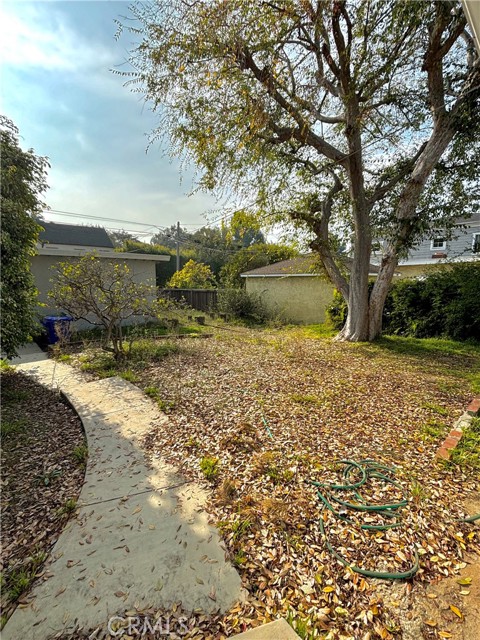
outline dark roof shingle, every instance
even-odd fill
[[[42,222],[40,223],[44,230],[39,233],[39,241],[42,245],[47,244],[79,245],[83,246],[102,247],[113,249],[114,246],[105,229],[100,227],[65,224],[50,222]]]

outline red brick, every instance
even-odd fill
[[[469,404],[467,407],[466,411],[471,415],[476,416],[476,415],[480,415],[480,398],[474,398]]]
[[[458,440],[460,440],[461,439],[463,434],[462,431],[458,430],[452,430],[449,434],[448,438],[449,437],[451,438],[455,438]]]
[[[448,449],[452,449],[456,447],[458,443],[458,439],[449,437],[448,436],[444,442],[443,441],[442,448]]]
[[[451,451],[446,449],[442,447],[437,451],[436,456],[438,458],[440,458],[445,460],[449,460],[450,459]]]

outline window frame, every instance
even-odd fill
[[[474,232],[472,235],[472,253],[476,255],[476,254],[480,254],[480,232]],[[475,247],[478,242],[478,247],[476,250]]]
[[[447,247],[447,241],[445,237],[441,236],[437,236],[437,237],[432,238],[430,244],[430,249],[433,251],[438,251],[445,250]],[[435,246],[435,242],[439,242],[438,241],[442,242],[441,246]]]

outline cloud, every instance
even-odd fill
[[[81,38],[68,24],[63,14],[55,10],[53,2],[38,7],[29,3],[5,2],[0,5],[0,56],[4,65],[23,68],[34,68],[55,71],[73,71],[112,65],[115,61],[111,51],[106,47],[99,46]]]

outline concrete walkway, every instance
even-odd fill
[[[179,602],[186,611],[201,609],[207,613],[227,609],[242,598],[241,581],[235,569],[225,561],[224,550],[216,529],[209,525],[203,507],[208,496],[201,488],[178,475],[173,467],[161,459],[149,466],[141,447],[142,436],[154,425],[158,428],[169,429],[169,419],[135,386],[117,377],[88,383],[85,377],[70,366],[50,360],[34,345],[29,345],[12,364],[48,387],[61,390],[75,407],[83,422],[88,440],[89,456],[85,481],[79,498],[77,515],[67,525],[54,547],[44,575],[34,586],[30,605],[16,610],[2,632],[3,640],[44,640],[64,630],[71,631],[77,627],[106,629],[110,617],[135,609],[167,609]]]

